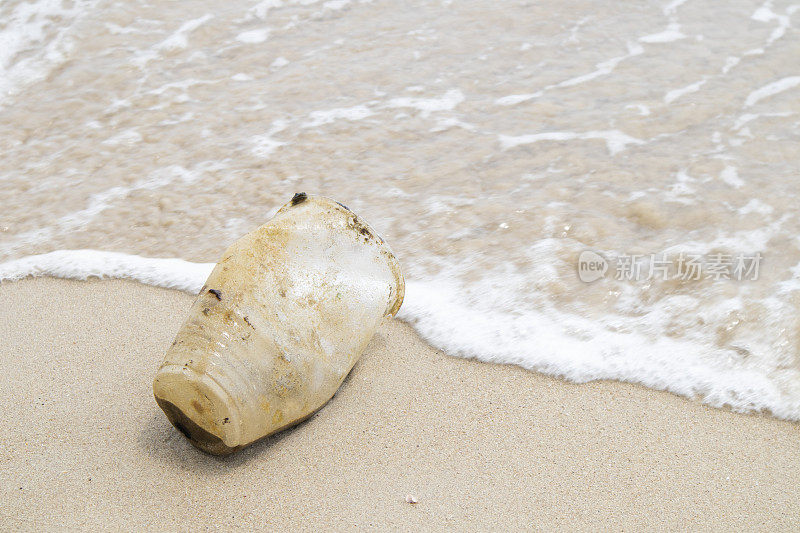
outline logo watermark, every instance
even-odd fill
[[[591,250],[586,250],[580,253],[578,261],[578,274],[581,281],[590,283],[604,277],[609,267],[608,261],[601,255]]]
[[[605,277],[611,277],[619,281],[678,280],[687,281],[708,279],[719,280],[754,281],[758,279],[760,267],[763,257],[760,253],[750,254],[695,254],[683,253],[673,256],[665,254],[627,254],[617,255],[611,260],[592,250],[584,250],[578,257],[577,269],[579,280],[589,283]]]

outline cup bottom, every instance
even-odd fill
[[[242,447],[240,421],[238,410],[229,394],[210,376],[196,372],[190,368],[167,365],[160,370],[153,384],[153,390],[156,401],[171,423],[200,450],[215,455],[227,455]]]

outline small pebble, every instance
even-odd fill
[[[408,494],[405,499],[406,502],[410,504],[417,504],[418,502],[417,498],[414,496],[410,494]]]

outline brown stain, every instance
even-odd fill
[[[198,400],[194,399],[196,400],[192,400],[191,405],[198,413],[204,413],[204,407],[200,404]]]
[[[383,238],[371,229],[368,224],[363,221],[356,215],[348,210],[348,212],[351,216],[349,224],[352,228],[359,232],[364,238],[364,243],[369,242],[370,239],[374,239],[381,244],[385,244]]]
[[[268,400],[265,396],[263,396],[263,395],[259,397],[259,405],[260,407],[263,411],[268,413],[270,410],[270,404]]]
[[[358,216],[353,215],[350,222],[352,227],[362,235],[370,238],[374,237],[368,226],[360,220]]]

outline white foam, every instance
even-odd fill
[[[675,175],[676,180],[669,189],[664,192],[664,200],[679,203],[686,205],[690,205],[696,203],[696,189],[690,183],[696,182],[696,179],[687,174],[685,170],[681,170]]]
[[[774,211],[773,207],[756,198],[753,198],[745,205],[737,210],[739,214],[745,215],[753,213],[757,213],[762,215],[766,215],[770,214]]]
[[[669,254],[689,253],[696,254],[710,254],[717,250],[726,250],[730,253],[736,253],[745,250],[749,253],[766,252],[769,241],[779,232],[784,220],[780,219],[752,230],[741,230],[730,233],[720,230],[714,239],[706,241],[696,241],[688,240],[664,249],[663,252]]]
[[[675,23],[671,23],[666,30],[656,33],[644,36],[639,38],[639,41],[650,44],[659,43],[667,43],[686,38],[686,35],[680,31],[680,25]]]
[[[684,4],[687,0],[674,0],[663,8],[663,13],[668,16],[674,15],[677,11],[678,7]]]
[[[704,79],[688,85],[684,87],[672,90],[667,93],[664,98],[664,103],[669,104],[684,95],[691,93],[696,92],[708,81]]]
[[[273,135],[282,131],[287,128],[287,123],[281,119],[273,122],[272,127],[267,133],[253,136],[249,139],[252,145],[251,152],[255,155],[262,158],[267,158],[278,148],[285,145],[286,142],[274,139]]]
[[[777,112],[773,113],[767,113],[759,114],[749,113],[745,113],[739,116],[732,127],[733,130],[740,130],[747,124],[754,120],[764,117],[785,117],[790,116],[794,113],[790,112]]]
[[[546,92],[553,89],[569,87],[587,82],[603,76],[611,74],[618,65],[625,60],[642,54],[645,50],[637,43],[628,41],[627,45],[628,53],[624,55],[610,58],[595,65],[595,70],[581,75],[575,76],[554,84],[549,85],[540,90],[533,93],[508,95],[495,100],[495,104],[505,106],[512,106],[541,96]]]
[[[792,275],[790,279],[783,281],[778,284],[778,290],[781,295],[788,295],[795,291],[800,291],[800,263],[799,263],[789,269]],[[800,247],[800,238],[798,238],[798,247]]]
[[[0,264],[0,281],[13,281],[28,277],[50,276],[63,278],[85,280],[93,277],[102,278],[128,279],[155,286],[197,293],[213,269],[215,263],[193,263],[181,259],[167,258],[149,258],[120,253],[94,250],[62,250],[44,254],[25,257]]]
[[[800,76],[789,76],[768,84],[750,93],[746,99],[745,103],[745,107],[751,107],[761,100],[791,89],[800,85]]]
[[[188,35],[213,18],[212,14],[205,14],[205,15],[188,21],[183,24],[174,32],[155,47],[157,49],[162,50],[185,49],[188,45]]]
[[[448,117],[437,120],[437,125],[429,130],[431,132],[440,132],[448,130],[455,127],[463,129],[469,131],[477,131],[477,127],[475,125],[463,122],[453,117]]]
[[[735,130],[739,130],[746,124],[753,120],[757,119],[760,115],[758,114],[746,113],[739,116],[734,124],[732,128]]]
[[[334,10],[332,11],[340,10],[349,4],[351,0],[329,0],[324,3],[323,6],[325,9]]]
[[[269,11],[275,8],[281,7],[284,3],[280,0],[263,0],[257,4],[253,6],[248,10],[248,14],[253,17],[263,20],[265,19]]]
[[[358,105],[353,107],[343,108],[337,108],[326,110],[320,110],[312,112],[309,116],[310,120],[301,125],[304,129],[329,124],[341,119],[351,121],[358,121],[373,115],[373,113],[366,105]]]
[[[771,33],[765,45],[769,46],[785,35],[786,30],[791,27],[790,17],[786,15],[780,15],[771,10],[772,1],[769,1],[760,7],[752,14],[751,19],[761,22],[769,22],[773,20],[777,21],[777,26]]]
[[[260,43],[266,41],[270,33],[269,29],[255,29],[239,33],[236,37],[237,41],[250,44],[255,44]]]
[[[731,166],[727,165],[720,174],[720,179],[727,184],[735,188],[739,188],[746,184],[738,175],[736,167]]]
[[[611,155],[615,155],[627,148],[628,145],[637,145],[644,144],[644,141],[630,136],[618,130],[605,130],[603,131],[590,131],[581,133],[557,131],[516,136],[500,135],[499,140],[503,150],[507,150],[522,145],[545,141],[563,141],[593,139],[597,139],[605,141],[608,150]]]
[[[102,142],[102,144],[113,146],[129,144],[134,144],[140,142],[143,138],[140,133],[133,128],[130,128],[110,137]]]
[[[178,89],[178,92],[185,93],[187,89],[196,85],[210,84],[217,83],[214,81],[191,78],[187,78],[179,81],[166,83],[154,89],[149,90],[146,94],[161,95],[166,93],[173,89]]]
[[[597,64],[594,71],[565,80],[554,85],[553,87],[568,87],[587,82],[599,77],[610,74],[618,66],[620,62],[643,53],[643,49],[635,43],[628,43],[628,54],[612,58]]]
[[[722,74],[726,74],[734,67],[740,63],[741,58],[733,56],[727,56],[725,65],[722,68]]]
[[[543,91],[538,91],[534,93],[524,94],[514,94],[499,98],[495,102],[497,105],[510,106],[527,101],[532,99],[537,98],[543,94]]]
[[[423,117],[427,117],[433,112],[452,110],[465,99],[464,94],[458,89],[452,89],[439,98],[420,98],[408,97],[394,98],[388,103],[388,107],[393,108],[414,108],[420,111]]]

